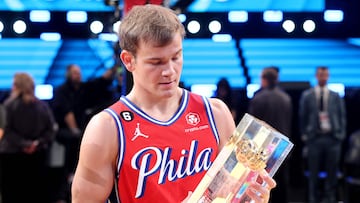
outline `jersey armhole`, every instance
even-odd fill
[[[114,179],[114,186],[108,199],[106,203],[120,203],[120,200],[118,192],[117,183],[117,182],[119,178],[119,173],[123,160],[124,153],[125,149],[125,145],[124,132],[119,117],[113,109],[109,108],[103,110],[108,113],[112,116],[115,121],[117,129],[118,145],[118,155],[117,160],[116,173]]]
[[[115,121],[117,129],[118,146],[118,153],[116,171],[116,177],[118,177],[121,166],[123,161],[125,148],[125,140],[124,133],[121,122],[118,115],[117,114],[113,109],[109,108],[108,108],[104,110],[104,111],[109,113],[113,118]]]
[[[206,110],[207,115],[211,126],[211,128],[214,134],[216,141],[218,145],[220,144],[220,140],[217,128],[216,127],[214,117],[212,112],[210,103],[208,99],[204,96],[202,96],[202,98],[204,102]]]

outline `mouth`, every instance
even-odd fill
[[[167,81],[165,82],[161,82],[158,84],[163,85],[168,85],[174,83],[176,81]]]
[[[168,82],[160,82],[159,85],[163,87],[168,88],[172,87],[172,85],[176,82],[174,81],[170,81]]]

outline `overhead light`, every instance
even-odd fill
[[[188,31],[193,34],[195,34],[199,32],[200,31],[200,27],[201,27],[199,22],[195,20],[193,20],[189,22],[187,26]]]
[[[228,14],[228,21],[234,23],[240,23],[247,22],[248,20],[248,12],[244,11],[230,11]]]
[[[212,36],[212,40],[215,42],[230,42],[232,40],[232,36],[229,34],[216,34]]]
[[[94,21],[90,24],[90,28],[91,32],[95,33],[93,34],[98,34],[102,32],[103,31],[103,27],[104,27],[102,22],[98,21]]]
[[[281,22],[283,19],[283,12],[281,11],[265,11],[263,14],[263,18],[264,22]]]
[[[199,94],[203,96],[209,97],[213,97],[217,87],[215,84],[194,84],[190,86],[191,92]]]
[[[22,34],[26,31],[27,27],[25,22],[22,20],[17,20],[13,25],[13,30],[18,34]]]
[[[185,14],[179,14],[178,17],[180,21],[180,22],[184,23],[185,22],[187,17],[186,16]]]
[[[118,40],[118,36],[114,33],[100,33],[98,36],[99,39],[101,40],[113,42],[117,42]]]
[[[31,22],[49,22],[51,18],[50,13],[48,10],[32,10],[31,12],[30,10],[29,17]]]
[[[40,39],[44,40],[45,41],[59,41],[61,40],[61,36],[60,33],[54,32],[45,32],[40,34]]]
[[[260,84],[248,84],[246,87],[246,92],[247,96],[249,99],[253,98],[253,97],[256,91],[257,92],[260,88]]]
[[[122,21],[118,21],[114,23],[113,26],[113,32],[118,33],[121,22]]]
[[[0,34],[4,29],[4,25],[0,20]]]
[[[282,25],[283,29],[287,32],[290,33],[294,31],[295,29],[295,23],[291,20],[285,20]]]
[[[83,23],[87,22],[87,12],[83,11],[68,11],[66,15],[67,22],[72,23]]]
[[[216,33],[220,32],[221,28],[222,27],[220,22],[216,20],[214,20],[210,22],[208,27],[210,32],[212,33]]]
[[[49,100],[53,98],[53,86],[49,84],[43,84],[39,85],[36,85],[35,88],[35,96],[40,99],[43,100]]]
[[[344,14],[342,10],[326,10],[324,13],[324,20],[327,22],[342,22],[344,17]]]
[[[316,27],[316,25],[314,21],[312,20],[307,20],[303,23],[303,27],[304,31],[310,33],[314,31]]]

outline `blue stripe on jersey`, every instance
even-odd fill
[[[213,115],[210,105],[209,100],[204,96],[202,96],[202,98],[205,104],[206,110],[208,117],[209,122],[210,120],[210,124],[216,140],[218,145],[219,145],[220,141],[218,131],[215,124]]]
[[[120,168],[123,161],[125,146],[125,141],[124,132],[122,127],[121,122],[119,118],[115,112],[112,109],[108,108],[104,110],[104,111],[108,112],[114,119],[116,122],[117,129],[118,133],[119,147],[118,151],[117,166],[117,177],[119,174]]]
[[[117,134],[119,142],[118,156],[117,159],[117,166],[116,177],[114,181],[114,187],[112,192],[109,198],[108,202],[111,203],[120,203],[120,200],[118,192],[117,183],[120,169],[123,161],[125,146],[125,141],[124,132],[122,127],[121,122],[119,118],[115,112],[112,109],[108,108],[103,111],[109,112],[108,113],[114,118],[116,125],[118,134],[117,132]]]
[[[132,110],[138,114],[145,119],[157,124],[160,125],[166,126],[171,124],[177,120],[179,118],[186,108],[188,102],[189,92],[185,90],[183,90],[183,95],[180,103],[180,107],[173,117],[168,121],[165,122],[157,120],[151,117],[144,112],[136,106],[124,96],[123,96],[119,99]]]

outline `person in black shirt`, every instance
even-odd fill
[[[57,135],[57,141],[65,146],[65,163],[64,170],[65,176],[63,182],[63,188],[57,196],[60,199],[69,199],[69,187],[77,162],[78,155],[81,136],[90,117],[111,103],[115,101],[113,97],[113,93],[110,89],[117,69],[112,68],[105,71],[101,77],[84,82],[82,78],[81,69],[79,65],[75,64],[71,64],[67,66],[66,73],[66,79],[64,83],[54,90],[54,97],[51,104],[56,120],[59,125],[59,131]]]
[[[3,137],[0,141],[0,147],[2,166],[2,199],[3,203],[37,202],[42,203],[47,202],[46,195],[45,179],[48,148],[55,136],[57,128],[52,112],[47,103],[38,99],[34,94],[34,82],[30,75],[26,73],[16,73],[15,75],[10,97],[4,103],[6,111],[6,123]],[[37,184],[36,188],[33,184]]]

